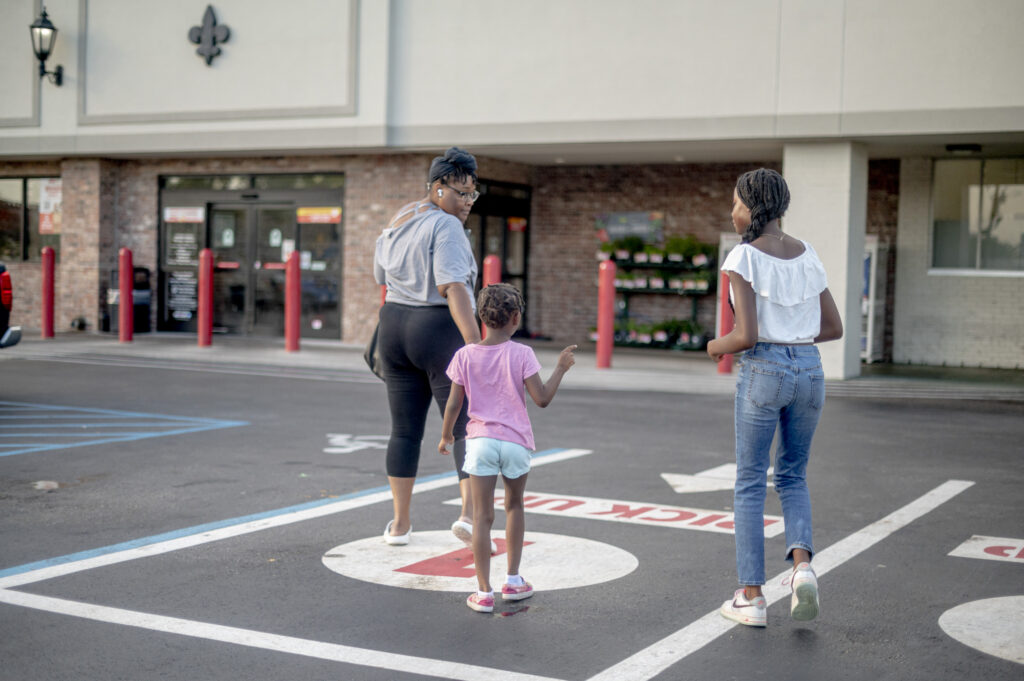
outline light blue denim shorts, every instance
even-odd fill
[[[519,444],[486,437],[478,437],[466,439],[466,455],[463,470],[467,474],[477,476],[495,476],[500,474],[508,479],[516,479],[529,472],[530,468],[531,450]]]

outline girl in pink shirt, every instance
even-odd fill
[[[525,305],[522,295],[513,285],[498,283],[480,290],[477,306],[479,315],[487,329],[486,340],[464,346],[456,352],[447,370],[452,386],[445,412],[439,451],[446,455],[454,441],[453,429],[465,396],[469,397],[466,455],[463,471],[470,475],[470,493],[474,503],[472,546],[479,591],[469,596],[467,603],[472,610],[493,613],[494,596],[490,583],[491,528],[494,520],[494,493],[498,474],[502,475],[505,490],[507,578],[502,590],[503,600],[520,600],[531,597],[534,589],[519,574],[525,527],[523,501],[527,474],[530,469],[530,456],[535,447],[525,400],[526,391],[538,406],[545,407],[551,402],[563,376],[574,363],[575,344],[562,350],[555,370],[545,384],[539,377],[540,365],[532,349],[510,339],[520,325]]]

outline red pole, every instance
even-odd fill
[[[133,342],[133,264],[132,251],[127,248],[121,248],[119,252],[119,341],[122,343]]]
[[[599,292],[597,330],[597,368],[610,368],[614,338],[615,288],[614,284],[616,271],[615,263],[609,260],[602,262],[599,266]]]
[[[200,251],[198,278],[198,308],[197,312],[198,342],[198,347],[209,347],[212,341],[213,281],[213,255],[211,249],[205,248]]]
[[[386,300],[387,289],[386,285],[380,285],[380,303],[382,307],[385,304]]]
[[[501,282],[501,275],[502,269],[500,257],[492,254],[485,257],[483,263],[483,274],[482,285],[484,287]],[[481,323],[481,339],[486,338],[486,326]]]
[[[54,307],[55,255],[53,248],[48,246],[43,248],[41,252],[42,260],[42,305],[41,316],[42,338],[54,338]]]
[[[286,266],[285,307],[285,349],[289,352],[295,352],[299,351],[301,299],[301,276],[299,262],[299,255],[298,251],[293,251],[288,257]]]
[[[732,309],[729,303],[729,298],[730,284],[728,275],[724,271],[721,275],[720,289],[721,293],[720,315],[721,321],[721,327],[719,330],[719,337],[726,335],[734,328],[734,317]],[[731,373],[733,364],[733,354],[724,354],[720,360],[717,367],[718,373],[725,374]]]

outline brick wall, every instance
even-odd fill
[[[651,166],[547,166],[536,169],[533,199],[533,219],[531,228],[530,281],[527,304],[531,307],[532,331],[548,335],[560,342],[586,342],[589,328],[596,325],[597,275],[595,215],[608,212],[659,211],[665,213],[664,237],[694,234],[699,240],[718,244],[719,234],[732,229],[730,217],[732,194],[737,176],[759,163],[736,164],[694,164]],[[690,318],[692,301],[688,298],[652,295],[634,296],[630,306],[639,314],[654,318]],[[714,295],[698,298],[698,320],[709,330],[714,327],[715,301]],[[764,163],[768,167],[780,168],[778,164]]]
[[[903,159],[901,163],[900,184],[901,192],[898,217],[896,292],[894,328],[894,361],[898,363],[1024,369],[1024,316],[1021,312],[1021,301],[1024,297],[1024,276],[951,275],[929,274],[930,257],[932,163],[930,159]]]
[[[751,162],[731,164],[693,164],[662,166],[640,166],[540,167],[535,170],[530,265],[531,276],[528,305],[531,309],[532,331],[548,335],[560,342],[582,342],[596,323],[597,287],[596,238],[594,234],[594,215],[605,212],[660,211],[665,214],[664,237],[693,234],[700,240],[717,244],[721,233],[732,230],[730,214],[733,187],[739,174],[761,165],[779,170],[779,164]],[[896,212],[899,202],[899,160],[877,160],[870,162],[866,231],[890,246],[889,279],[895,279]],[[691,317],[693,299],[667,295],[635,295],[630,298],[630,315],[645,320]],[[697,321],[708,331],[715,329],[715,295],[697,297]],[[891,314],[894,283],[889,284],[887,307],[887,346],[891,355]]]
[[[110,279],[110,271],[117,267],[119,249],[131,248],[135,265],[158,271],[159,179],[160,175],[345,172],[342,225],[342,341],[364,343],[374,328],[380,296],[372,274],[373,248],[378,233],[401,206],[423,196],[432,154],[387,155],[195,159],[160,159],[131,161],[69,160],[62,163],[0,163],[0,176],[62,176],[64,180],[64,221],[61,259],[56,268],[55,328],[58,332],[69,330],[72,318],[84,316],[91,332],[100,328],[107,287],[117,287]],[[12,322],[37,331],[40,324],[40,268],[38,262],[7,263],[16,283],[17,298]],[[492,159],[479,158],[481,178],[529,184],[531,167]]]

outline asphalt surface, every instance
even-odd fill
[[[763,630],[732,626],[714,612],[735,588],[734,545],[728,531],[706,531],[731,512],[732,491],[700,475],[732,462],[732,377],[718,375],[710,362],[694,356],[616,353],[611,370],[596,370],[593,355],[582,352],[551,407],[530,410],[539,451],[526,488],[534,496],[522,569],[538,593],[520,604],[499,604],[493,617],[470,611],[463,602],[473,587],[460,543],[448,534],[457,493],[450,460],[435,453],[440,418],[428,420],[409,547],[385,547],[379,537],[391,513],[381,448],[389,428],[384,387],[362,366],[361,349],[332,343],[304,343],[300,353],[285,353],[279,343],[219,339],[204,349],[180,337],[152,335],[124,345],[106,336],[69,336],[47,341],[29,339],[0,353],[0,679],[580,679],[1018,679],[1022,670],[1020,640],[998,647],[999,632],[1024,632],[1024,560],[1005,547],[980,558],[949,555],[976,536],[1023,540],[1024,385],[1018,372],[875,372],[853,381],[831,382],[809,469],[823,610],[817,621],[799,624],[788,617],[788,595],[775,577],[785,571],[783,536],[767,538],[769,625]],[[538,350],[546,375],[558,349]],[[419,559],[430,542],[438,543],[437,558]],[[770,490],[766,513],[782,515]],[[412,574],[402,587],[387,581]]]

